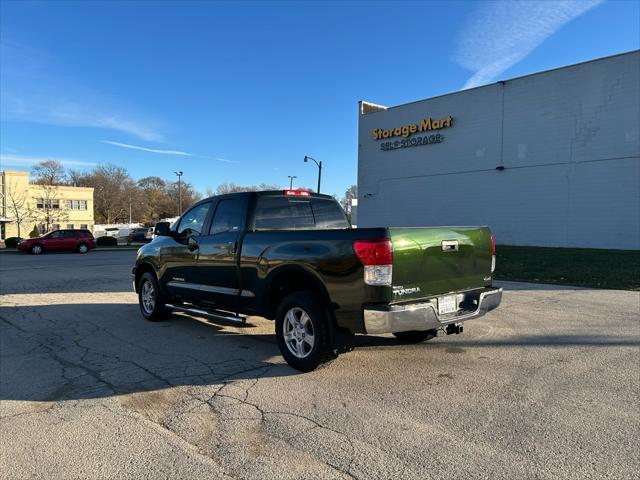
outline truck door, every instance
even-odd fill
[[[198,276],[201,287],[202,301],[218,308],[233,310],[236,306],[240,295],[239,268],[240,242],[245,229],[247,207],[249,195],[218,199],[208,235],[199,238]]]
[[[187,300],[199,300],[200,288],[197,272],[197,264],[199,253],[199,245],[212,206],[211,202],[198,204],[185,213],[179,221],[175,231],[175,237],[163,237],[159,245],[161,262],[165,267],[163,282],[171,295]]]

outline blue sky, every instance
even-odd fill
[[[306,154],[323,161],[323,192],[340,194],[357,180],[357,102],[362,99],[385,105],[395,105],[475,86],[639,48],[639,1],[581,1],[550,2],[257,2],[253,3],[173,2],[1,2],[0,20],[0,153],[3,168],[28,169],[31,162],[47,158],[60,160],[71,168],[89,168],[96,163],[124,165],[136,179],[153,174],[170,179],[176,169],[201,192],[228,180],[239,184],[272,183],[287,184],[287,175],[298,175],[297,185],[315,186],[316,168],[301,161]]]

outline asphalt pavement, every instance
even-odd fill
[[[436,479],[487,478],[637,479],[640,468],[640,293],[503,282],[506,289],[501,307],[481,319],[465,323],[465,334],[439,337],[419,345],[402,346],[391,336],[359,336],[357,348],[314,372],[302,375],[285,365],[275,345],[272,322],[252,317],[247,327],[220,326],[179,314],[160,324],[143,321],[129,278],[135,251],[93,251],[88,254],[52,253],[36,256],[0,252],[0,478],[97,479],[283,478]]]

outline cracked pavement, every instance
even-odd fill
[[[479,320],[466,323],[464,335],[440,337],[419,345],[402,346],[391,336],[358,336],[356,349],[314,372],[302,375],[285,365],[274,343],[272,322],[252,317],[247,327],[220,326],[180,314],[163,323],[145,322],[139,313],[135,294],[131,292],[130,271],[136,253],[132,251],[93,252],[86,255],[60,253],[32,256],[0,252],[0,478],[110,479],[115,478],[361,478],[636,478],[640,467],[640,293],[507,283],[502,307]]]

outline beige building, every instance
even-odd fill
[[[1,174],[2,202],[0,214],[0,240],[18,236],[26,238],[36,225],[40,234],[63,228],[86,228],[93,231],[94,219],[93,188],[65,186],[52,186],[29,183],[29,172],[4,170]]]

